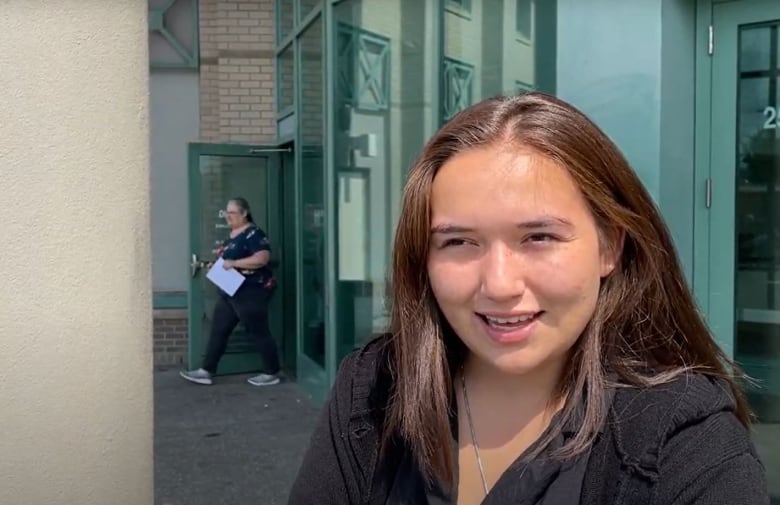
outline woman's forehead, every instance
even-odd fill
[[[580,193],[580,189],[567,169],[550,159],[531,151],[523,150],[510,150],[499,148],[484,148],[466,151],[453,157],[442,166],[434,178],[432,188],[433,200],[442,203],[451,203],[456,194],[487,204],[497,199],[513,201],[558,196],[569,199]]]

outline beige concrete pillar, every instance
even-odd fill
[[[0,0],[0,505],[144,505],[153,503],[150,245],[149,241],[147,0]]]

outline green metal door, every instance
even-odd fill
[[[704,208],[709,207],[708,281],[707,302],[709,322],[720,343],[757,383],[747,385],[749,401],[760,422],[754,428],[756,447],[766,467],[773,503],[780,500],[780,449],[780,328],[780,262],[780,122],[778,116],[780,88],[780,0],[744,0],[713,3],[709,51],[711,55],[710,184],[706,186]]]
[[[286,334],[290,334],[284,319],[284,306],[292,286],[283,263],[285,241],[283,220],[284,198],[282,171],[282,156],[287,150],[274,147],[215,144],[189,144],[190,279],[189,298],[189,367],[200,367],[208,337],[214,304],[218,295],[215,286],[207,279],[204,263],[214,259],[216,246],[227,237],[228,231],[223,212],[230,197],[242,196],[248,200],[256,223],[267,233],[272,245],[272,266],[278,286],[271,299],[269,310],[271,331],[279,343],[282,363],[289,363]],[[260,369],[261,361],[254,344],[240,323],[231,337],[227,351],[219,365],[218,374],[248,373]]]
[[[721,342],[743,366],[749,374],[761,382],[762,389],[755,391],[754,406],[763,419],[780,420],[780,281],[778,274],[780,251],[780,121],[777,116],[780,90],[780,3],[776,0],[754,0],[714,4],[713,11],[711,188],[711,217],[709,314],[711,326]]]

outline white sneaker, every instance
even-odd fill
[[[280,383],[280,378],[276,375],[271,375],[262,373],[258,375],[250,378],[246,381],[251,385],[256,386],[268,386],[275,385]]]
[[[181,371],[180,374],[181,377],[191,382],[203,385],[213,385],[212,375],[207,371],[201,368],[190,371]]]

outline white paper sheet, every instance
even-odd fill
[[[229,295],[233,296],[245,279],[243,275],[234,269],[225,270],[223,266],[224,262],[222,258],[219,258],[214,264],[207,274],[207,278]]]

